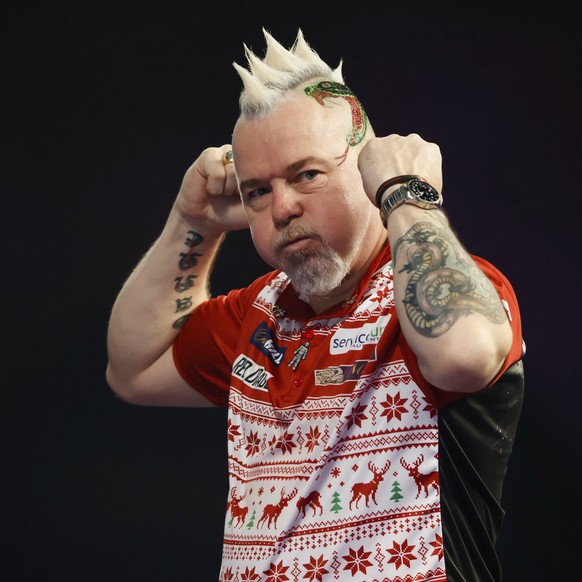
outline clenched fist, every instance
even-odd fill
[[[226,153],[231,151],[231,146],[227,144],[220,147],[210,147],[204,150],[187,171],[182,182],[176,201],[176,206],[181,215],[190,220],[203,221],[209,231],[221,232],[248,228],[248,224],[240,198],[233,163],[225,159]]]
[[[440,150],[436,144],[424,141],[418,134],[403,136],[393,134],[386,137],[379,138],[375,137],[368,141],[359,154],[358,165],[367,195],[375,205],[376,199],[376,193],[381,184],[391,178],[403,175],[419,175],[427,181],[440,192],[442,188],[442,160]]]

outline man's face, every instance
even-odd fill
[[[268,117],[250,121],[238,120],[233,136],[234,160],[242,198],[254,243],[261,257],[269,264],[286,272],[297,290],[305,295],[316,294],[322,295],[339,286],[351,269],[370,258],[363,243],[371,218],[378,213],[365,194],[357,164],[359,148],[348,146],[347,137],[351,130],[351,114],[348,104],[338,99],[326,108],[301,92]]]

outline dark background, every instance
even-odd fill
[[[579,543],[579,415],[582,402],[578,369],[580,323],[580,129],[580,19],[573,9],[530,2],[455,6],[439,2],[318,3],[172,2],[40,2],[0,8],[2,157],[1,169],[3,282],[3,370],[0,429],[2,503],[0,507],[0,578],[9,581],[213,581],[218,577],[226,492],[226,417],[224,411],[141,408],[121,403],[105,384],[107,319],[120,285],[160,231],[184,172],[205,146],[226,144],[236,117],[240,81],[230,62],[243,63],[243,42],[263,55],[262,26],[289,47],[299,26],[322,57],[334,66],[343,58],[346,83],[361,97],[378,135],[415,132],[440,145],[444,159],[445,204],[465,246],[499,266],[512,281],[521,304],[526,343],[526,401],[504,493],[507,516],[499,545],[507,582],[576,579],[576,553]],[[244,232],[230,235],[213,277],[216,294],[247,283],[265,270]]]

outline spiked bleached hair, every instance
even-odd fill
[[[244,68],[237,64],[233,63],[243,82],[243,88],[239,101],[241,114],[243,118],[249,119],[267,114],[283,102],[288,95],[301,84],[317,78],[344,83],[341,69],[342,65],[341,61],[334,70],[322,60],[319,56],[306,42],[300,28],[297,37],[291,49],[287,50],[263,28],[267,48],[264,59],[260,59],[245,45],[245,55],[247,59],[249,68]]]

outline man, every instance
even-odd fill
[[[521,406],[522,392],[520,315],[514,294],[507,279],[485,260],[469,255],[459,242],[441,208],[442,173],[439,148],[415,135],[377,138],[359,101],[344,83],[340,66],[332,71],[307,44],[300,32],[289,52],[265,32],[267,51],[263,61],[247,49],[249,70],[234,64],[242,79],[241,110],[230,145],[205,150],[187,172],[163,232],[125,284],[115,304],[110,321],[108,382],[121,397],[138,405],[229,406],[229,487],[221,580],[259,581],[307,580],[499,580],[501,575],[494,545],[502,521],[501,490]],[[249,227],[260,256],[276,269],[242,289],[209,300],[208,277],[225,232]]]

